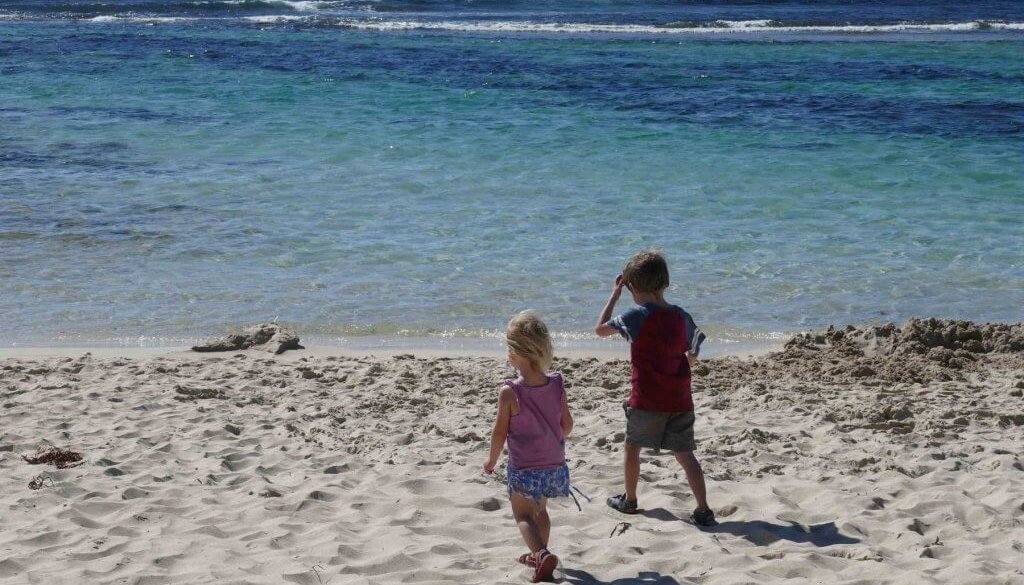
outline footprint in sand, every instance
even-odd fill
[[[149,495],[149,492],[136,487],[131,487],[122,492],[122,499],[127,500],[136,499],[146,497]]]
[[[491,512],[496,511],[501,509],[501,502],[496,498],[491,497],[480,501],[473,505],[474,508],[487,512]]]

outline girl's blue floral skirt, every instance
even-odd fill
[[[516,494],[536,500],[546,498],[571,496],[569,471],[566,464],[559,467],[545,470],[518,470],[509,465],[507,469],[508,489],[509,494]]]

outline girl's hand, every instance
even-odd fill
[[[495,468],[497,461],[493,459],[488,459],[483,466],[484,470],[488,475],[492,474]]]

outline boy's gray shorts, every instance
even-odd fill
[[[630,408],[625,402],[623,406],[626,414],[626,427],[625,442],[631,444],[646,448],[674,451],[694,451],[696,447],[694,435],[694,428],[695,416],[693,412],[654,412]]]

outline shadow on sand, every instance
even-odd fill
[[[638,514],[645,517],[657,520],[669,522],[674,521],[682,521],[682,519],[673,513],[663,508],[656,508],[652,509],[645,509],[638,511]]]
[[[576,585],[680,585],[679,581],[672,577],[651,571],[640,572],[636,578],[622,578],[611,581],[603,581],[595,577],[591,574],[585,571],[577,569],[563,569],[562,572],[566,578],[561,582]]]
[[[782,540],[798,543],[808,543],[818,547],[861,543],[860,539],[853,538],[840,533],[834,522],[830,522],[812,525],[803,525],[791,522],[787,525],[774,524],[766,521],[758,520],[750,521],[728,521],[703,530],[712,533],[725,533],[740,536],[758,546],[764,546]]]
[[[749,521],[724,521],[712,527],[700,528],[705,532],[715,534],[725,533],[739,536],[758,546],[764,546],[782,540],[798,543],[808,543],[818,547],[837,545],[858,544],[861,540],[841,534],[833,521],[814,525],[804,525],[794,522],[786,524],[776,524],[761,520]],[[684,521],[673,513],[663,508],[640,511],[640,515],[662,521]]]
[[[749,521],[724,521],[712,527],[698,528],[702,531],[711,534],[730,534],[742,537],[755,545],[764,546],[783,540],[796,543],[808,543],[818,547],[860,543],[860,540],[841,534],[833,521],[814,525],[802,525],[793,521],[783,525],[760,520]],[[575,569],[561,569],[565,577],[562,582],[577,585],[681,585],[674,577],[651,571],[640,572],[637,577],[622,578],[611,581],[602,581],[586,571]],[[663,508],[639,510],[638,515],[653,519],[668,522],[685,521],[673,513]]]

